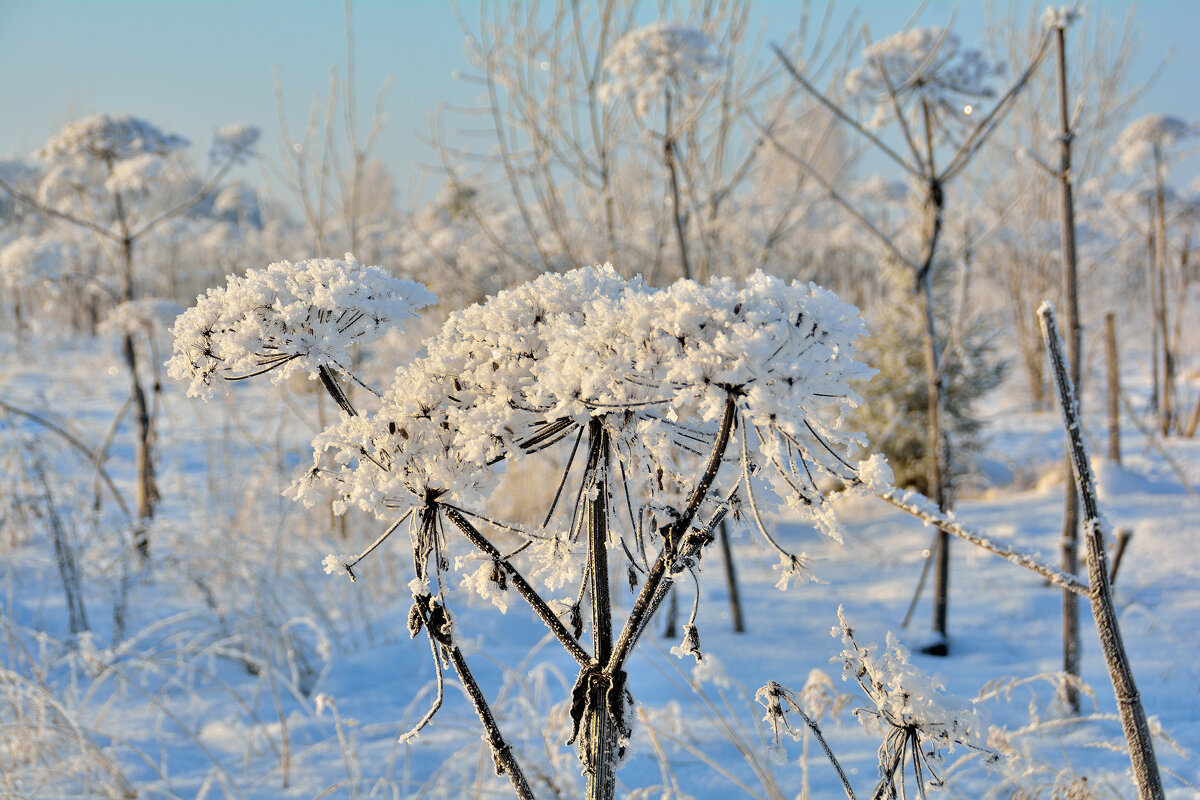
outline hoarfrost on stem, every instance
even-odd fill
[[[839,607],[839,625],[831,630],[831,635],[842,640],[844,650],[832,661],[843,665],[842,679],[857,682],[874,707],[857,709],[854,713],[863,725],[886,736],[901,733],[923,743],[925,747],[914,748],[926,762],[941,763],[945,752],[952,752],[956,744],[987,752],[988,718],[986,710],[974,704],[965,703],[945,695],[943,683],[936,677],[925,673],[908,662],[908,654],[891,633],[887,635],[886,647],[881,653],[877,644],[860,645],[854,637],[854,630]]]

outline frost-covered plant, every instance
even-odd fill
[[[640,115],[649,114],[650,107],[668,93],[682,101],[704,95],[711,73],[723,66],[725,60],[712,51],[712,44],[701,30],[690,27],[657,23],[632,31],[619,39],[603,61],[609,79],[599,88],[599,97],[603,101],[629,96]]]
[[[277,384],[299,368],[312,379],[331,380],[330,371],[352,377],[350,349],[357,344],[368,343],[437,299],[417,283],[397,278],[380,267],[361,265],[350,253],[343,259],[322,258],[293,263],[287,261],[275,262],[263,270],[250,270],[243,276],[229,275],[226,287],[212,288],[174,322],[175,354],[167,363],[169,376],[188,382],[188,396],[210,396],[214,375],[233,381],[272,371]]]
[[[918,669],[908,662],[908,653],[889,632],[883,652],[876,644],[862,645],[855,639],[854,630],[839,607],[839,623],[830,633],[843,642],[843,652],[831,661],[842,663],[842,680],[856,682],[871,705],[853,710],[854,715],[867,730],[883,739],[878,752],[879,781],[872,793],[874,799],[908,797],[907,776],[910,771],[919,797],[924,798],[928,787],[945,784],[939,773],[946,754],[961,746],[984,754],[988,761],[996,761],[1000,756],[988,747],[988,714],[975,703],[965,703],[946,696],[941,680]],[[838,774],[848,799],[855,797],[848,778],[816,724],[822,707],[813,708],[807,692],[796,693],[772,681],[759,689],[755,699],[767,710],[763,719],[772,729],[777,747],[784,733],[797,740],[810,731],[815,735]],[[787,721],[788,712],[799,716],[804,724],[793,728]]]
[[[255,126],[244,123],[235,123],[215,129],[209,153],[210,161],[215,164],[234,163],[244,163],[256,155],[254,147],[260,136],[260,129]]]
[[[190,142],[182,136],[165,133],[144,119],[128,115],[99,114],[83,118],[67,124],[38,151],[37,157],[53,161],[65,161],[80,164],[95,162],[116,162],[146,155],[164,156],[188,147]]]
[[[40,213],[47,225],[60,223],[112,246],[112,264],[119,290],[111,293],[114,304],[129,304],[147,298],[135,270],[137,247],[160,227],[209,198],[231,167],[245,157],[257,136],[257,129],[243,125],[219,130],[213,152],[219,155],[202,186],[187,173],[183,152],[190,144],[184,137],[164,132],[144,119],[124,114],[98,114],[70,122],[34,154],[46,164],[46,172],[35,188],[10,184],[4,174],[0,174],[0,188]],[[147,399],[152,386],[142,377],[139,352],[144,349],[140,339],[127,327],[121,350],[129,376],[135,429],[136,513],[133,539],[141,556],[149,555],[148,524],[159,498],[154,475],[153,447],[156,406]]]
[[[1133,172],[1149,163],[1160,168],[1167,152],[1183,141],[1200,135],[1200,130],[1196,123],[1190,123],[1181,118],[1161,113],[1153,113],[1138,118],[1123,129],[1114,148],[1119,158],[1121,166],[1126,172]]]
[[[541,277],[453,314],[416,359],[400,368],[374,408],[361,414],[352,407],[314,440],[314,465],[291,489],[295,498],[314,503],[334,491],[338,511],[357,506],[391,524],[361,556],[328,556],[325,568],[351,576],[363,558],[407,521],[414,566],[409,632],[428,636],[439,677],[444,663],[455,669],[483,723],[498,766],[521,797],[531,797],[528,785],[457,645],[458,621],[449,608],[456,585],[506,610],[511,589],[523,598],[581,668],[571,698],[572,735],[588,778],[588,797],[613,797],[616,765],[632,732],[631,698],[624,664],[676,578],[695,567],[719,522],[730,512],[755,525],[781,553],[782,584],[803,571],[804,560],[775,543],[761,523],[760,500],[783,500],[829,534],[837,531],[826,486],[879,489],[891,475],[879,460],[855,467],[848,458],[862,437],[842,429],[842,412],[859,402],[850,384],[872,372],[854,358],[854,343],[864,330],[855,310],[815,285],[788,284],[758,273],[740,286],[727,279],[703,285],[687,280],[656,290],[605,265]],[[243,296],[231,290],[214,290],[178,320],[172,372],[200,392],[228,360],[239,378],[298,360],[312,370],[333,367],[355,377],[348,363],[280,331],[306,330],[312,321],[290,317],[292,294]],[[487,512],[490,494],[509,462],[571,444],[558,488],[541,522],[497,520]],[[621,563],[637,596],[624,626],[616,630],[611,616],[610,560]],[[290,277],[313,283],[312,298],[333,297],[307,262],[272,266],[287,293]],[[328,307],[313,301],[323,316],[369,319],[369,309]],[[592,650],[582,645],[584,595],[590,595]],[[407,303],[429,303],[423,290],[409,288]],[[440,705],[440,698],[411,734],[416,735]],[[334,269],[321,280],[339,281],[349,273]]]
[[[629,95],[639,118],[648,116],[652,102],[661,98],[663,108],[662,137],[664,163],[667,169],[671,196],[671,211],[676,232],[683,278],[693,277],[687,244],[686,224],[677,165],[680,133],[690,127],[703,112],[704,88],[711,73],[723,62],[720,57],[710,52],[711,42],[701,31],[691,28],[669,26],[661,23],[632,31],[619,40],[603,63],[611,79],[597,93],[601,101]],[[675,106],[685,106],[686,117],[680,122],[673,113]]]
[[[1153,196],[1151,204],[1153,240],[1153,256],[1149,273],[1149,290],[1153,322],[1155,329],[1153,361],[1153,405],[1158,415],[1158,428],[1161,435],[1165,436],[1182,425],[1177,413],[1176,381],[1180,344],[1176,335],[1172,341],[1171,311],[1178,317],[1185,315],[1188,276],[1176,273],[1169,264],[1168,231],[1166,208],[1169,189],[1166,184],[1172,152],[1180,142],[1200,133],[1200,127],[1176,117],[1162,114],[1150,114],[1135,120],[1122,131],[1116,145],[1122,168],[1129,172],[1141,167],[1148,173],[1153,186]],[[1185,251],[1179,273],[1183,273],[1188,256]],[[1175,301],[1176,309],[1170,309],[1171,300]]]
[[[883,125],[896,111],[893,98],[901,104],[915,101],[911,109],[916,114],[932,114],[938,124],[964,120],[973,112],[965,111],[971,104],[995,96],[990,80],[1004,73],[1004,65],[989,61],[980,50],[963,47],[958,36],[943,28],[935,26],[907,29],[867,46],[862,53],[863,65],[848,74],[845,83],[848,94],[856,101],[870,104],[874,109],[871,125]]]
[[[919,791],[923,796],[926,770],[935,783],[940,783],[935,767],[958,745],[981,751],[987,751],[988,719],[985,710],[973,704],[966,704],[944,695],[944,683],[909,664],[907,652],[889,632],[885,651],[881,652],[876,644],[862,646],[854,639],[854,631],[839,607],[839,626],[832,629],[831,634],[842,639],[844,650],[838,658],[843,664],[843,680],[856,680],[873,706],[854,710],[855,715],[866,728],[885,736],[879,752],[881,786],[895,784],[898,777],[903,779],[906,758],[910,760]]]

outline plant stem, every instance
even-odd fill
[[[610,676],[623,667],[638,639],[673,581],[668,571],[678,556],[677,549],[690,526],[704,497],[710,489],[718,471],[736,419],[736,396],[731,390],[727,397],[718,433],[704,471],[696,485],[682,514],[664,533],[666,540],[645,581],[616,643],[612,656],[603,669]]]
[[[493,559],[506,573],[516,589],[556,637],[571,656],[582,666],[590,663],[591,657],[579,642],[567,629],[559,618],[523,576],[483,534],[476,529],[456,508],[443,505],[446,516],[464,535],[472,545]]]
[[[1052,306],[1045,302],[1038,312],[1055,379],[1067,436],[1072,467],[1083,507],[1091,606],[1117,704],[1119,716],[1126,738],[1139,800],[1164,800],[1164,793],[1146,715],[1133,676],[1127,653],[1124,646],[1110,585],[1104,543],[1106,524],[1099,511],[1093,477],[1084,446],[1074,387],[1065,364]]]
[[[1060,191],[1061,266],[1062,292],[1066,308],[1067,352],[1073,386],[1081,386],[1081,334],[1078,302],[1076,237],[1071,166],[1071,145],[1073,134],[1070,125],[1066,61],[1065,26],[1060,26],[1055,30],[1057,86],[1061,126],[1059,134],[1060,158],[1057,175]],[[1063,592],[1062,628],[1063,672],[1079,678],[1081,643],[1078,600],[1071,592]],[[1064,491],[1064,512],[1061,542],[1061,566],[1066,573],[1075,574],[1078,570],[1078,517],[1079,503],[1074,481],[1066,480]],[[1075,682],[1067,681],[1064,686],[1066,704],[1074,714],[1079,712],[1079,697]],[[1070,453],[1065,451],[1064,456],[1069,471]]]
[[[613,633],[607,552],[608,524],[608,435],[601,417],[593,417],[589,422],[589,453],[585,483],[589,495],[585,503],[585,513],[592,614],[592,631],[595,664],[606,665],[612,655]],[[590,689],[588,728],[587,788],[586,793],[587,800],[611,800],[615,795],[618,732],[609,714],[609,703],[623,703],[622,697],[610,697],[610,681],[595,681]]]
[[[485,731],[485,735],[494,757],[497,773],[507,775],[517,795],[520,800],[535,800],[532,790],[509,745],[502,735],[483,693],[470,670],[459,648],[455,645],[446,647],[452,667],[461,681]]]

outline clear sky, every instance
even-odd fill
[[[345,69],[345,26],[342,0],[0,0],[0,155],[31,152],[71,118],[99,112],[133,113],[193,140],[201,154],[215,126],[246,121],[264,129],[263,153],[276,158],[278,124],[273,75],[280,70],[290,124],[301,131],[314,96],[327,96],[331,68]],[[435,161],[418,136],[428,130],[428,117],[439,101],[470,102],[477,90],[453,79],[454,71],[468,68],[462,52],[463,32],[449,3],[429,0],[358,0],[354,5],[359,106],[366,118],[387,75],[394,79],[384,107],[389,121],[376,151],[396,177],[402,200],[417,177],[416,163]],[[1175,51],[1135,114],[1163,111],[1200,122],[1200,0],[1148,0],[1138,7],[1135,22],[1143,43],[1131,77],[1136,81],[1148,79],[1171,51]],[[842,21],[857,7],[877,39],[903,26],[915,4],[897,0],[836,1],[835,12]],[[980,41],[986,3],[929,0],[920,24],[943,24],[956,12],[955,30],[968,43]],[[801,0],[761,0],[754,5],[756,15],[768,24],[768,41],[781,39],[799,20]],[[1123,24],[1130,4],[1106,0],[1087,4],[1089,14],[1106,14]],[[474,2],[463,0],[461,10],[469,19],[478,17]]]

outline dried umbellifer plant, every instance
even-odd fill
[[[323,502],[333,491],[336,509],[362,508],[388,524],[382,535],[358,556],[328,556],[325,569],[354,577],[360,561],[406,523],[413,555],[411,635],[426,635],[439,677],[449,667],[463,684],[485,730],[497,767],[523,799],[534,794],[460,648],[454,589],[466,589],[506,610],[515,591],[579,666],[569,710],[590,798],[613,798],[617,768],[633,731],[632,692],[625,664],[674,582],[696,567],[722,518],[734,515],[759,530],[780,553],[781,585],[804,575],[804,556],[782,548],[762,525],[761,504],[784,502],[836,537],[829,486],[848,492],[883,489],[891,475],[880,458],[853,465],[847,457],[862,437],[840,429],[841,411],[859,402],[849,383],[872,373],[854,358],[854,343],[864,330],[856,310],[821,288],[754,274],[741,286],[725,278],[704,286],[688,279],[661,290],[621,277],[609,264],[545,276],[454,313],[383,391],[370,390],[371,410],[355,409],[340,386],[343,380],[359,382],[348,359],[352,343],[366,341],[435,299],[420,286],[348,258],[274,264],[211,290],[176,321],[171,375],[190,382],[191,394],[210,392],[213,381],[304,369],[336,398],[343,413],[314,440],[314,463],[289,491],[300,502]],[[489,515],[488,501],[507,465],[552,448],[568,453],[542,524],[519,524]],[[622,567],[636,596],[623,626],[613,623],[610,565]],[[690,654],[700,655],[694,612],[687,629]],[[410,735],[427,725],[442,701],[438,698]]]

